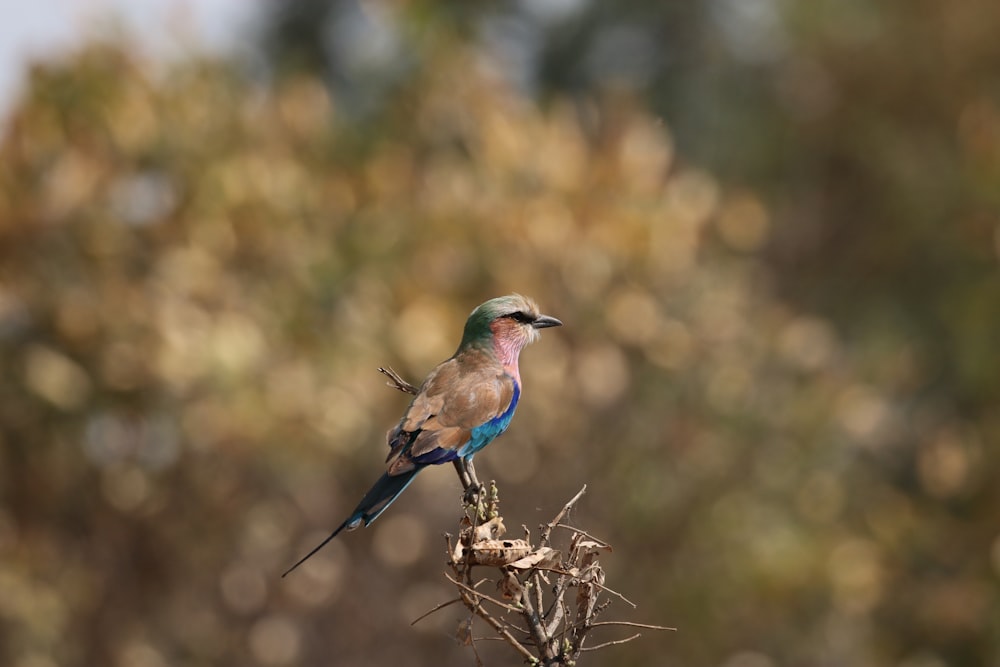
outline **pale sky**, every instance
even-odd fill
[[[196,47],[207,50],[226,52],[239,47],[263,4],[260,0],[0,0],[0,117],[4,116],[15,101],[24,80],[25,68],[30,61],[43,57],[65,53],[86,40],[88,35],[107,34],[111,25],[123,26],[145,52],[165,57]]]

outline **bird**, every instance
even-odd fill
[[[472,311],[465,324],[461,341],[455,353],[432,370],[421,385],[399,422],[386,433],[389,450],[384,473],[363,497],[354,510],[329,536],[281,575],[287,576],[343,531],[369,525],[383,513],[425,467],[453,462],[469,502],[483,488],[476,476],[472,458],[506,430],[510,423],[521,396],[521,380],[518,363],[521,350],[539,337],[541,329],[563,325],[559,319],[541,314],[534,300],[516,293],[487,300]]]

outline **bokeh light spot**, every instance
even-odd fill
[[[775,663],[770,657],[763,653],[748,650],[737,652],[730,656],[722,663],[722,667],[774,667]]]
[[[119,650],[117,663],[118,667],[168,667],[168,663],[163,654],[154,647],[148,643],[140,641],[130,641]]]
[[[91,389],[91,380],[81,366],[63,354],[51,348],[38,344],[32,344],[27,349],[24,357],[25,379],[28,388],[35,394],[59,408],[66,410],[73,410],[80,407],[86,401]]]
[[[583,399],[594,407],[604,407],[619,399],[627,388],[630,380],[630,373],[625,355],[618,346],[608,344],[591,347],[580,352],[576,367],[576,381],[581,390]]]
[[[129,466],[118,468],[109,468],[102,474],[101,487],[104,496],[110,505],[123,512],[132,512],[137,510],[146,500],[150,496],[151,488],[147,475],[139,468]]]
[[[780,354],[792,364],[806,371],[816,371],[833,361],[836,348],[834,333],[828,324],[819,319],[807,317],[796,317],[784,326],[779,334],[778,347]]]
[[[248,614],[259,610],[264,604],[267,598],[267,584],[263,575],[258,569],[242,564],[234,564],[224,570],[220,578],[220,588],[223,600],[230,609],[241,614]]]
[[[828,574],[833,591],[834,602],[838,609],[848,614],[862,614],[871,611],[881,598],[884,575],[877,546],[871,541],[855,538],[843,541],[833,549],[828,560]]]
[[[974,463],[972,459],[974,455],[973,448],[963,441],[957,432],[945,430],[928,442],[922,445],[918,453],[918,473],[923,488],[933,496],[943,498],[955,495],[961,492],[970,476],[970,470]]]
[[[382,517],[373,527],[375,531],[372,547],[376,557],[386,565],[395,568],[406,567],[416,562],[423,556],[427,542],[427,532],[424,523],[414,516],[405,512]]]
[[[283,615],[271,615],[261,619],[252,626],[249,633],[248,641],[251,652],[258,661],[266,665],[286,665],[297,660],[301,650],[301,637],[298,629],[291,619]]]
[[[770,228],[770,219],[767,210],[756,196],[749,194],[743,194],[734,197],[725,203],[716,219],[716,223],[719,234],[725,243],[735,250],[750,252],[759,250],[767,239]]]
[[[801,514],[807,518],[818,523],[829,523],[837,518],[844,507],[845,497],[844,489],[838,478],[830,473],[818,472],[805,481],[799,489],[796,495],[796,504]]]

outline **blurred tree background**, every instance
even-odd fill
[[[35,65],[25,95],[4,123],[0,166],[0,663],[17,667],[80,665],[473,665],[472,653],[454,638],[462,614],[452,607],[410,627],[409,622],[451,595],[443,579],[443,531],[455,529],[460,485],[451,470],[430,470],[372,527],[337,540],[286,581],[277,575],[339,521],[379,472],[386,430],[407,404],[374,370],[389,363],[413,382],[453,352],[468,310],[486,298],[518,290],[566,323],[523,353],[524,401],[508,434],[479,458],[479,475],[499,481],[506,515],[533,527],[587,482],[575,520],[616,547],[605,560],[610,585],[640,604],[618,615],[680,628],[589,656],[594,664],[752,667],[811,665],[1000,665],[1000,412],[1000,5],[986,0],[901,2],[724,0],[700,3],[527,0],[516,4],[290,0],[271,8],[257,37],[263,57],[251,63],[198,58],[156,68],[126,40],[98,42],[65,59]],[[487,665],[515,664],[503,647],[479,644]]]

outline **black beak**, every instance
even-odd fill
[[[562,326],[562,322],[556,318],[544,315],[541,315],[531,322],[531,326],[535,329],[539,329],[558,326]]]

